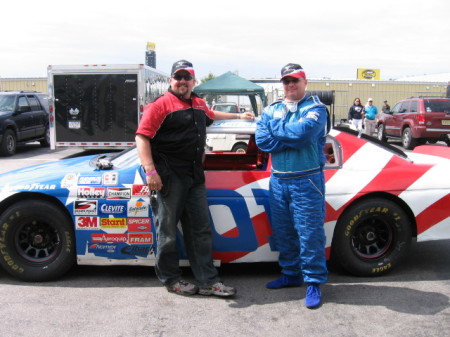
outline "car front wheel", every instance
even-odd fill
[[[331,260],[344,268],[348,272],[360,276],[376,276],[386,274],[400,264],[406,257],[411,246],[412,234],[408,216],[398,205],[391,201],[379,198],[375,198],[362,201],[350,207],[341,217],[338,221],[333,236]]]
[[[71,268],[75,261],[75,245],[74,230],[70,218],[58,207],[42,200],[25,200],[16,203],[4,211],[0,218],[0,263],[6,271],[16,278],[25,281],[46,281],[60,277]]]

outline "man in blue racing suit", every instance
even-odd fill
[[[325,159],[323,150],[330,125],[328,111],[316,96],[310,96],[306,94],[307,79],[301,65],[289,63],[281,71],[285,99],[274,103],[265,108],[257,124],[256,143],[261,150],[272,153],[272,171],[270,181],[270,198],[271,220],[274,242],[279,252],[279,263],[282,273],[281,277],[267,284],[266,288],[275,289],[292,286],[300,286],[304,281],[307,285],[305,304],[307,308],[318,308],[322,303],[322,297],[319,285],[326,282],[328,278],[328,272],[326,267],[324,222],[325,218],[325,184],[323,170]]]

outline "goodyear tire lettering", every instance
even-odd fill
[[[26,281],[46,281],[59,277],[69,270],[75,262],[75,239],[73,226],[70,218],[63,209],[43,200],[24,200],[14,204],[4,211],[0,217],[0,263],[6,271],[16,278]],[[39,233],[48,239],[44,242],[40,241],[36,245],[34,238],[35,233]]]

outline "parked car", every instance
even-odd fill
[[[225,151],[232,152],[245,153],[249,139],[249,135],[239,135],[233,134],[226,133],[222,134],[207,134],[206,144],[207,148],[212,151]],[[227,112],[232,113],[238,113],[245,112],[245,108],[241,108],[235,103],[218,103],[212,106],[212,110]]]
[[[0,92],[0,155],[7,156],[11,156],[16,152],[17,144],[39,141],[42,146],[49,146],[50,142],[49,127],[49,120],[47,94],[34,92],[14,91],[9,91],[5,92]]]
[[[15,278],[27,281],[43,281],[60,277],[75,264],[106,265],[154,265],[157,248],[155,230],[149,203],[149,191],[135,147],[120,153],[85,156],[23,168],[0,175],[0,265]],[[435,155],[437,146],[425,145],[407,155],[393,146],[346,128],[331,130],[324,149],[327,161],[325,168],[326,190],[326,256],[355,275],[372,276],[383,275],[401,264],[408,255],[412,240],[424,241],[450,238],[450,181],[447,177],[450,170],[450,148],[439,147],[442,151]],[[216,122],[207,129],[209,133],[247,134],[250,138],[246,153],[206,152],[204,164],[213,239],[214,260],[218,263],[244,263],[277,261],[278,253],[272,244],[268,193],[271,170],[271,157],[257,148],[254,139],[255,121],[237,124],[231,120]],[[182,253],[181,259],[186,260],[186,254]]]
[[[234,113],[238,113],[246,111],[243,109],[245,111],[242,111],[238,104],[230,102],[226,102],[228,103],[217,103],[213,105],[211,110],[221,111],[225,112]]]
[[[420,97],[416,97],[399,101],[393,108],[390,113],[383,113],[378,120],[377,127],[378,127],[377,136],[379,140],[386,141],[388,138],[401,139],[402,144],[405,149],[413,149],[415,146],[425,144],[426,142],[435,143],[438,141],[444,141],[450,147],[450,98]]]

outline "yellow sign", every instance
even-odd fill
[[[380,69],[376,69],[370,68],[371,69],[363,68],[358,68],[357,71],[357,79],[365,79],[376,80],[380,80]]]
[[[155,50],[155,43],[151,42],[147,42],[147,50]]]

